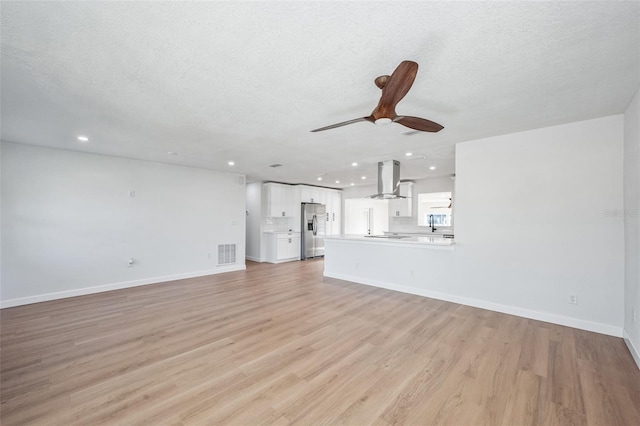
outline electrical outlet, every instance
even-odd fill
[[[568,303],[571,304],[577,304],[577,295],[575,294],[569,294],[568,297]]]
[[[634,308],[632,308],[632,321],[635,322],[637,321],[637,310]]]
[[[136,196],[136,194],[135,190],[129,190],[128,195],[128,196],[132,198]]]
[[[358,269],[359,269],[359,264],[357,261],[355,264],[355,268]]]
[[[210,253],[208,253],[208,259],[212,259],[212,254]]]
[[[128,267],[133,267],[135,262],[134,258],[129,258],[128,263]]]
[[[410,272],[410,276],[413,277],[414,275],[414,271],[412,270],[408,271]]]

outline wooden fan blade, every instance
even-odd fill
[[[407,116],[397,116],[393,121],[412,129],[420,131],[429,132],[437,132],[445,128],[439,124],[432,121],[417,117]]]
[[[412,86],[417,74],[418,64],[412,61],[403,61],[385,82],[382,91],[382,95],[378,105],[372,115],[375,119],[382,118],[389,118],[393,119],[395,116],[395,107],[400,100],[402,100]]]
[[[374,119],[370,116],[368,117],[364,117],[351,120],[335,124],[312,130],[310,131],[313,132],[317,132],[335,128],[340,127],[359,122],[364,121],[374,122]]]

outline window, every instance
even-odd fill
[[[431,226],[430,217],[433,222],[433,226],[448,227],[452,226],[452,192],[435,192],[433,193],[424,193],[418,194],[418,226]]]

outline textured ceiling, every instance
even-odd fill
[[[377,160],[400,159],[402,179],[453,174],[453,147],[456,142],[624,112],[639,84],[639,2],[109,2],[1,2],[1,62],[2,140],[245,173],[249,180],[272,180],[342,187],[352,182],[362,184],[361,176],[375,177]],[[376,126],[366,122],[314,134],[310,129],[371,114],[381,93],[373,83],[374,77],[391,73],[404,58],[418,62],[420,66],[413,88],[397,107],[397,113],[425,117],[446,126],[440,133],[411,133],[401,125]],[[88,135],[89,143],[78,143],[76,135]],[[404,154],[413,151],[415,160],[408,160]],[[274,163],[284,164],[276,169],[267,166]]]

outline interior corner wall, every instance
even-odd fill
[[[623,205],[623,115],[618,115],[461,143],[456,146],[456,220],[455,225],[457,266],[465,270],[456,272],[466,277],[450,290],[472,298],[526,310],[568,319],[565,324],[622,336],[624,302],[624,234],[623,217],[619,214]],[[577,304],[568,304],[570,294],[577,295]]]
[[[100,155],[2,142],[1,178],[2,286],[0,306],[5,307],[189,277],[206,275],[245,268],[245,190],[244,175]],[[236,263],[218,265],[218,247],[222,244],[236,244]],[[129,258],[133,258],[133,265],[129,266]]]
[[[625,318],[624,323],[625,339],[639,367],[640,367],[640,128],[640,91],[638,91],[626,111],[624,117],[624,208],[623,212],[625,233]]]

